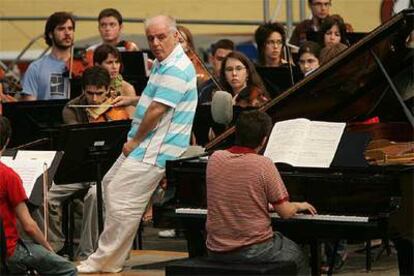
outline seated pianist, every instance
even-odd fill
[[[208,257],[213,261],[247,263],[256,263],[286,261],[296,262],[298,275],[309,274],[309,269],[307,261],[299,246],[278,232],[273,232],[268,209],[269,203],[282,218],[290,218],[302,210],[316,215],[316,209],[310,204],[306,202],[289,202],[289,195],[279,174],[272,161],[268,158],[258,154],[265,145],[271,129],[271,120],[268,115],[256,110],[241,113],[236,124],[236,142],[234,146],[226,150],[220,150],[213,153],[209,159],[206,172],[207,200],[208,211],[206,224]]]

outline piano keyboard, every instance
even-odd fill
[[[304,214],[297,214],[291,218],[289,219],[298,220],[309,220],[322,221],[345,222],[369,222],[369,217],[359,216],[354,216],[332,215],[322,215],[318,214],[314,215]],[[188,214],[203,215],[207,215],[207,209],[180,208],[177,208],[175,211],[176,214]],[[280,216],[276,213],[270,213],[270,217],[273,218],[280,218]]]

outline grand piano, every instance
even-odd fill
[[[320,274],[320,242],[327,239],[341,239],[364,240],[379,238],[394,240],[398,251],[398,242],[403,241],[413,246],[413,166],[402,163],[389,165],[368,164],[364,158],[364,147],[352,148],[352,140],[367,134],[371,140],[386,139],[398,142],[412,142],[414,134],[414,119],[406,98],[400,97],[406,92],[400,84],[413,75],[413,49],[408,46],[407,42],[414,25],[414,10],[405,10],[374,30],[361,40],[313,73],[262,107],[272,118],[273,122],[301,117],[316,120],[338,122],[347,122],[345,133],[351,142],[341,141],[346,152],[338,153],[329,169],[292,167],[282,164],[276,164],[293,201],[305,200],[313,204],[319,211],[319,215],[314,217],[303,215],[285,221],[272,214],[272,223],[275,228],[296,241],[309,243],[311,247],[311,258],[312,274]],[[208,155],[167,162],[168,197],[160,204],[154,207],[154,222],[156,226],[185,228],[190,257],[205,254],[203,234],[207,208],[206,199],[205,170],[208,156]],[[232,127],[205,146],[208,152],[227,147],[233,143],[234,127]],[[380,123],[372,124],[360,124],[370,118],[379,118]]]

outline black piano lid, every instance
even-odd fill
[[[312,120],[318,120],[336,122],[359,122],[378,115],[381,122],[409,122],[398,100],[389,89],[389,85],[379,66],[376,62],[372,53],[376,54],[391,78],[396,76],[405,69],[402,64],[409,66],[409,62],[403,62],[414,50],[407,47],[406,40],[413,29],[414,19],[414,9],[402,11],[387,22],[378,27],[358,42],[341,53],[333,59],[280,95],[264,105],[261,109],[269,114],[274,122],[297,118],[306,118]],[[206,147],[208,151],[218,147],[235,132],[233,127],[211,142]]]

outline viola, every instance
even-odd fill
[[[74,55],[73,50],[73,46],[70,59],[66,62],[66,67],[69,73],[69,78],[72,79],[81,78],[83,73],[87,68],[91,66],[89,63],[88,58],[88,53],[84,51],[80,52],[78,55]]]
[[[96,122],[104,122],[118,120],[127,120],[129,119],[129,115],[125,108],[123,107],[112,107],[112,98],[110,98],[103,103],[102,103],[100,107],[87,108],[86,111],[88,113],[89,117],[89,122],[93,123]]]

